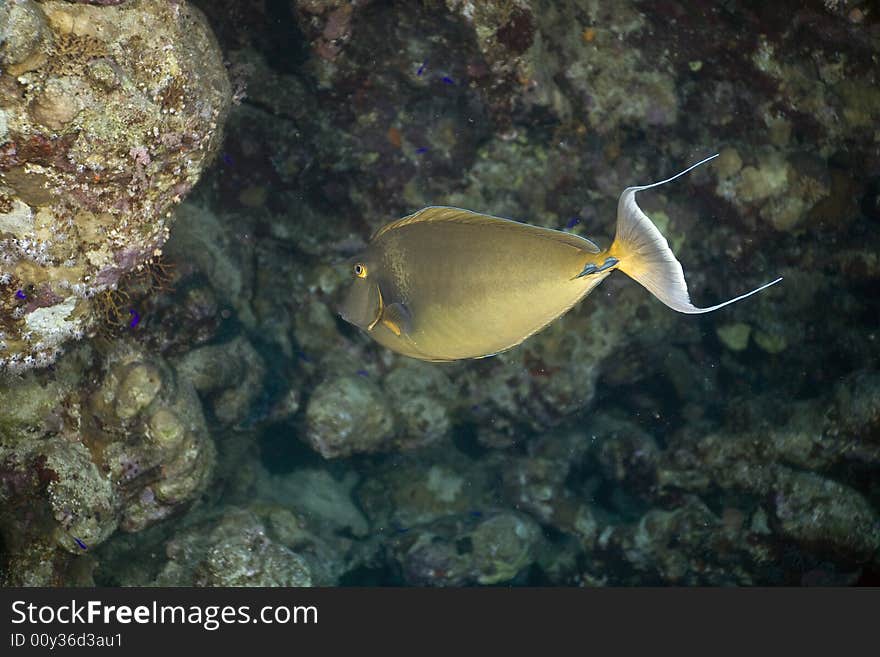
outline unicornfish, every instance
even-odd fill
[[[718,155],[714,155],[665,180],[647,185],[627,187],[618,199],[616,238],[606,251],[589,240],[573,234],[453,207],[429,206],[377,229],[364,251],[350,261],[350,283],[338,311],[343,319],[359,327],[383,346],[407,356],[428,361],[449,361],[487,357],[517,346],[564,314],[617,269],[646,287],[656,298],[677,312],[692,314],[711,312],[741,300],[781,281],[781,277],[725,302],[705,308],[695,307],[691,302],[682,267],[659,230],[637,204],[636,193],[671,182]]]

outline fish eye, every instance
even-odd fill
[[[356,276],[360,278],[366,278],[367,274],[367,266],[361,263],[358,263],[354,265],[353,271]]]

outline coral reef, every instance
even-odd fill
[[[156,580],[157,585],[220,586],[311,586],[312,580],[308,565],[302,557],[269,536],[266,528],[253,513],[243,509],[228,509],[220,519],[213,519],[204,525],[183,533],[169,541],[166,548],[169,561]]]
[[[185,3],[14,1],[0,8],[0,93],[11,99],[0,108],[1,356],[18,371],[48,364],[59,344],[44,337],[60,326],[90,334],[98,314],[109,329],[64,353],[53,366],[0,381],[0,572],[5,583],[129,585],[848,585],[880,583],[880,380],[877,343],[879,150],[876,52],[880,46],[880,14],[868,3],[718,4],[696,12],[684,3],[517,0],[390,2],[194,0],[216,33],[233,82],[230,88],[206,30]],[[704,306],[781,275],[783,284],[715,314],[692,318],[671,312],[624,275],[614,274],[571,312],[515,349],[486,360],[445,364],[414,362],[385,350],[334,315],[348,260],[383,223],[429,204],[461,206],[611,242],[618,194],[626,187],[661,180],[717,149],[719,159],[639,198],[682,262],[694,303]],[[59,17],[124,10],[155,25],[156,40],[132,44],[125,20],[102,35]],[[142,95],[133,129],[120,127],[121,106]],[[160,247],[164,255],[143,268],[145,283],[128,276]],[[229,96],[235,94],[223,142],[218,140]],[[134,54],[153,66],[129,69]],[[169,213],[200,174],[200,184]]]
[[[62,358],[50,375],[31,372],[13,386],[0,388],[0,401],[4,410],[0,424],[0,494],[3,504],[0,532],[10,558],[0,569],[6,583],[51,583],[66,566],[50,564],[90,553],[118,529],[135,533],[187,506],[205,490],[214,466],[214,444],[209,437],[200,402],[191,383],[160,357],[144,351],[133,342],[120,340],[107,353],[99,355],[85,345]],[[24,569],[21,564],[33,554],[44,566]],[[34,580],[30,570],[50,569]],[[54,549],[59,555],[46,562],[45,553]],[[93,383],[83,387],[83,377]]]
[[[540,527],[530,517],[505,511],[483,519],[482,515],[446,518],[429,526],[417,528],[391,542],[404,582],[412,585],[457,586],[472,584],[495,584],[509,582],[534,562],[540,535]]]
[[[13,0],[0,7],[0,240],[0,365],[15,373],[54,362],[64,343],[93,331],[100,316],[95,296],[116,287],[121,278],[160,254],[173,218],[170,209],[189,192],[218,146],[232,94],[219,49],[200,12],[186,3],[140,0],[125,3]]]

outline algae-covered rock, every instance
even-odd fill
[[[49,32],[45,16],[36,3],[29,0],[12,0],[0,6],[0,65],[21,72],[27,71],[29,66],[39,65],[41,47],[45,45]]]
[[[764,351],[770,354],[777,354],[783,351],[788,347],[788,343],[784,334],[780,333],[757,330],[754,335],[755,343]]]
[[[122,346],[110,356],[111,366],[103,383],[89,399],[91,410],[117,420],[95,431],[93,441],[103,445],[103,461],[115,482],[129,491],[130,496],[121,510],[120,527],[127,531],[137,531],[154,523],[193,499],[207,484],[214,466],[214,446],[208,434],[200,402],[189,380],[177,374],[158,358],[152,356],[152,362],[145,362],[146,353]]]
[[[861,563],[870,561],[880,546],[880,516],[858,492],[845,485],[812,473],[802,473],[783,470],[778,475],[773,489],[771,507],[782,535],[814,550],[829,551],[839,557]]]
[[[398,430],[402,434],[401,445],[407,448],[422,446],[440,439],[451,430],[454,419],[455,391],[454,387],[442,369],[421,363],[413,362],[406,362],[389,374],[385,379],[385,390],[391,405],[398,419]]]
[[[214,467],[214,446],[207,432],[200,401],[188,380],[181,379],[162,358],[122,340],[100,357],[85,344],[62,357],[50,373],[29,372],[13,386],[0,386],[0,530],[5,550],[0,566],[0,578],[7,583],[49,584],[57,577],[73,577],[77,569],[68,556],[87,558],[116,530],[139,531],[186,507],[205,489]],[[58,566],[40,574],[27,555],[54,550],[59,551]]]
[[[577,517],[585,512],[582,506],[589,496],[566,486],[566,482],[574,468],[578,467],[587,451],[593,446],[595,438],[578,431],[552,432],[530,442],[528,454],[505,459],[502,466],[503,486],[507,499],[518,509],[525,511],[541,522],[571,531],[577,523]]]
[[[212,520],[183,532],[168,542],[166,549],[169,561],[157,578],[157,585],[224,586],[311,586],[312,578],[308,565],[302,557],[277,540],[270,537],[266,528],[254,514],[245,509],[231,509],[218,520]]]
[[[767,567],[768,556],[760,545],[751,547],[740,527],[724,526],[724,519],[717,516],[702,502],[695,498],[686,498],[673,510],[652,509],[631,524],[603,527],[597,542],[597,554],[610,558],[609,563],[616,563],[618,559],[625,565],[615,576],[621,582],[632,572],[632,582],[650,582],[671,585],[746,585],[754,583],[752,573]],[[591,565],[592,572],[601,572],[604,561],[599,560]]]
[[[873,443],[880,448],[880,374],[875,370],[863,370],[850,375],[835,388],[835,405],[837,413],[837,420],[842,428],[853,435],[859,437],[863,443]]]
[[[716,328],[716,333],[723,344],[729,349],[733,351],[742,351],[747,348],[751,332],[751,328],[748,324],[741,322],[722,325]]]
[[[115,406],[116,414],[123,420],[131,419],[152,403],[162,386],[161,373],[154,367],[146,363],[136,363],[130,367],[121,380],[119,390],[115,400]]]
[[[507,512],[491,514],[484,518],[479,514],[445,518],[423,527],[416,528],[395,540],[396,554],[404,580],[409,584],[424,586],[460,586],[470,584],[496,584],[510,581],[535,561],[540,542],[540,529],[533,520],[520,514]]]
[[[404,530],[431,522],[443,517],[457,515],[464,516],[496,503],[485,470],[456,450],[453,446],[440,444],[421,452],[407,453],[405,457],[384,464],[363,481],[356,491],[358,501],[373,526],[386,531],[390,529]]]
[[[330,380],[318,385],[312,394],[306,410],[306,440],[326,459],[355,453],[376,451],[382,449],[393,435],[394,427],[393,417],[380,389],[365,377],[349,376]]]
[[[186,3],[157,0],[89,4],[52,0],[15,0],[0,7],[0,265],[0,329],[6,347],[0,355],[0,366],[16,373],[54,361],[65,342],[93,331],[111,301],[106,295],[125,276],[160,254],[173,218],[169,210],[189,192],[217,148],[231,97],[231,89],[215,39],[199,10]]]
[[[247,339],[241,336],[227,343],[207,345],[189,352],[178,361],[177,370],[180,377],[190,382],[199,393],[207,396],[216,393],[212,401],[214,415],[223,422],[229,424],[245,419],[261,389],[261,382],[265,374],[266,369],[259,355]]]

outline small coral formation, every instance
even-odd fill
[[[482,519],[482,514],[442,519],[431,525],[417,528],[391,541],[405,583],[412,585],[457,586],[480,584],[486,585],[510,582],[535,561],[540,537],[540,529],[535,521],[524,515],[504,511]]]
[[[360,370],[354,375],[343,376],[325,381],[315,387],[306,409],[306,439],[325,459],[354,454],[422,447],[445,437],[451,429],[454,417],[455,389],[441,370],[419,363],[402,363],[386,376],[384,390],[377,387],[367,370]]]
[[[137,531],[168,515],[181,505],[195,498],[207,486],[214,463],[213,444],[208,435],[200,403],[190,380],[180,370],[174,371],[160,359],[136,350],[126,349],[123,342],[122,350],[112,353],[109,358],[113,366],[107,369],[102,385],[89,398],[90,417],[106,417],[102,432],[98,427],[90,428],[89,438],[101,446],[103,461],[113,480],[122,483],[133,498],[125,501],[125,508],[120,519],[120,528],[126,531]]]
[[[216,41],[200,12],[186,3],[152,0],[76,3],[61,1],[12,0],[0,6],[0,341],[0,366],[16,373],[54,362],[64,343],[92,332],[100,318],[93,297],[116,287],[120,278],[160,253],[173,217],[169,209],[187,195],[218,146],[232,94]]]
[[[0,475],[3,509],[0,528],[7,559],[0,566],[1,579],[8,584],[53,584],[71,565],[71,556],[86,556],[118,529],[135,533],[184,508],[205,490],[214,467],[214,446],[207,432],[200,402],[190,382],[159,357],[145,352],[129,342],[119,341],[109,353],[99,358],[88,346],[77,349],[59,361],[50,378],[31,372],[13,388],[0,388]],[[46,564],[46,552],[57,554]],[[81,376],[94,383],[83,387]]]
[[[352,37],[352,17],[357,10],[368,4],[372,0],[291,0],[303,31],[310,42],[313,52],[319,57],[328,61],[333,61]]]
[[[447,7],[472,26],[487,70],[474,67],[477,83],[485,89],[493,118],[509,131],[510,116],[539,109],[549,111],[583,135],[589,130],[604,134],[611,133],[622,124],[653,127],[674,124],[679,116],[673,64],[667,57],[645,62],[646,53],[627,45],[633,37],[646,28],[645,18],[629,2],[589,3],[584,7],[572,2],[543,2],[539,0],[446,0]]]
[[[744,214],[757,214],[777,230],[790,231],[807,218],[812,208],[831,194],[830,174],[819,159],[803,153],[793,153],[786,158],[778,149],[770,149],[754,158],[752,164],[744,163],[736,149],[729,148],[721,153],[725,158],[719,171],[718,195],[741,208]]]
[[[286,538],[282,529],[276,527],[274,532],[266,527],[255,514],[245,509],[228,509],[220,519],[212,519],[204,524],[183,532],[169,541],[166,547],[168,562],[155,581],[158,586],[310,586],[313,580],[307,562],[278,539],[278,534]]]
[[[243,336],[228,342],[209,345],[190,351],[178,361],[177,370],[179,376],[190,383],[202,397],[212,397],[213,393],[217,393],[211,402],[214,417],[222,423],[231,424],[246,418],[260,392],[260,384],[265,374],[265,366],[252,345]]]
[[[327,458],[359,452],[373,451],[392,436],[393,422],[390,410],[383,401],[381,391],[372,383],[357,377],[348,376],[328,381],[316,387],[310,400],[307,412],[307,437],[314,448]]]

